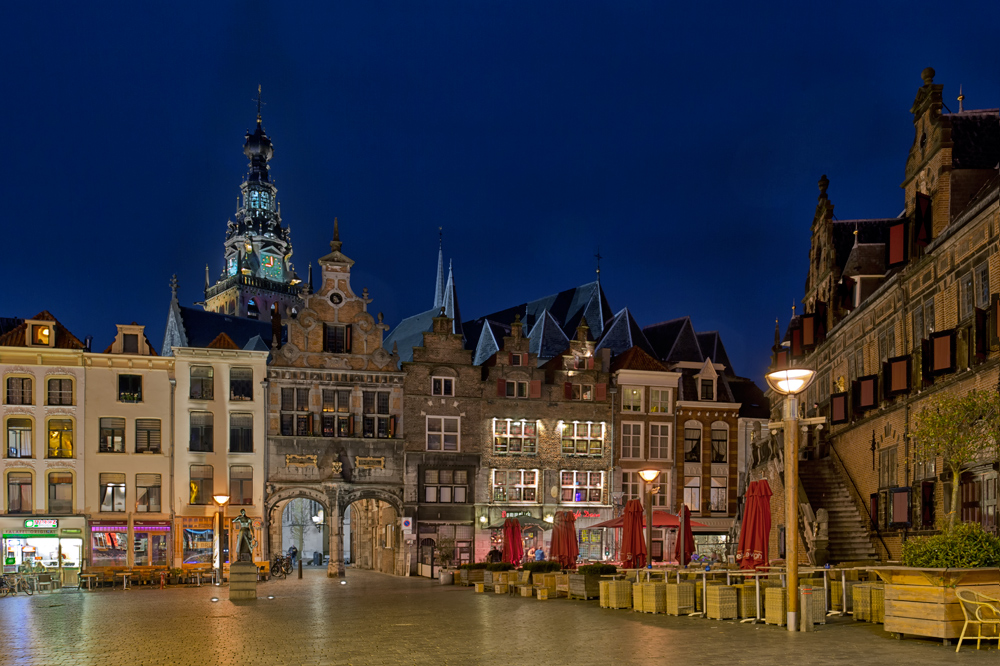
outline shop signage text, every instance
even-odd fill
[[[520,516],[531,516],[531,513],[528,511],[510,511],[502,510],[501,513],[501,517],[506,518],[512,518]]]
[[[355,456],[355,467],[362,469],[385,469],[385,457],[369,457]]]
[[[26,519],[24,522],[24,528],[53,529],[58,527],[58,519]]]
[[[576,519],[585,518],[597,518],[601,517],[599,513],[584,510],[572,512]]]

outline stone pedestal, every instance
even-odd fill
[[[229,588],[229,596],[230,600],[235,600],[256,599],[257,583],[257,567],[253,562],[243,561],[232,563],[230,567]]]

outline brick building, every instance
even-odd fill
[[[965,110],[960,96],[958,113],[945,110],[942,85],[933,83],[934,70],[927,68],[912,107],[914,138],[904,165],[903,212],[896,217],[850,220],[835,219],[825,176],[819,182],[820,194],[811,229],[810,259],[804,296],[805,314],[792,318],[780,354],[790,354],[819,373],[802,400],[807,416],[825,415],[830,426],[807,441],[799,475],[813,511],[826,507],[830,514],[830,558],[836,560],[877,558],[899,559],[904,538],[934,530],[938,518],[949,510],[950,493],[939,460],[923,459],[909,434],[917,416],[934,394],[997,387],[997,294],[1000,290],[998,180],[996,168],[1000,158],[1000,120],[997,109]],[[988,530],[996,531],[997,468],[993,462],[969,467],[961,481],[961,520],[981,522]],[[783,527],[784,518],[778,496],[783,490],[774,460],[781,442],[767,441],[755,450],[754,478],[768,477],[777,494],[772,499],[773,525]],[[845,497],[843,506],[826,506],[832,497]]]

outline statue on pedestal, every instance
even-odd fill
[[[245,509],[241,509],[240,515],[234,518],[231,522],[239,528],[237,539],[235,561],[242,561],[253,562],[253,551],[257,544],[252,527],[253,519],[247,516]]]

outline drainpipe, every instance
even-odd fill
[[[175,454],[175,402],[176,378],[169,378],[170,390],[170,434],[169,445],[170,449],[169,458],[169,480],[171,532],[176,529],[175,514],[175,468],[174,464]],[[177,553],[172,553],[172,564],[176,564]],[[176,538],[172,541],[176,542]]]
[[[612,492],[614,485],[614,459],[615,437],[615,399],[618,389],[614,382],[614,378],[609,375],[609,387],[608,392],[611,397],[611,435],[610,439],[611,453],[611,459],[609,469],[609,502],[613,507]],[[617,533],[613,531],[613,540],[618,538]],[[610,548],[612,553],[617,551],[617,548]]]
[[[268,370],[265,366],[265,379],[259,383],[263,390],[263,407],[264,425],[263,429],[264,435],[262,446],[263,450],[263,467],[261,520],[262,524],[260,544],[262,560],[269,561],[270,547],[270,529],[268,517],[266,492],[269,475],[269,449],[268,445],[269,437],[269,411],[270,407],[269,392],[269,381],[266,377]]]

